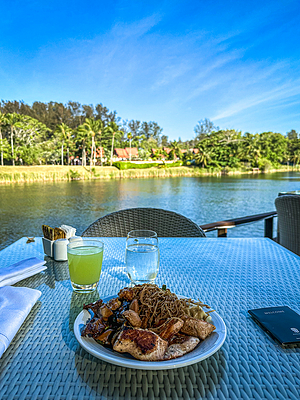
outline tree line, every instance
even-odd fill
[[[300,140],[296,131],[292,130],[285,135],[274,132],[265,132],[254,134],[247,133],[243,134],[239,131],[233,130],[224,130],[217,127],[208,119],[201,120],[195,125],[193,137],[189,140],[184,141],[180,139],[171,141],[163,134],[163,130],[155,121],[145,122],[134,120],[123,120],[118,116],[116,111],[111,111],[100,103],[95,106],[70,101],[66,104],[54,102],[34,102],[31,106],[21,101],[0,101],[0,147],[1,165],[7,164],[16,165],[56,164],[69,165],[74,157],[80,158],[84,166],[89,162],[90,166],[105,163],[112,164],[114,148],[137,147],[139,151],[139,158],[145,160],[150,158],[157,159],[182,159],[186,165],[196,164],[204,168],[240,168],[244,167],[266,169],[270,167],[277,167],[282,163],[300,164]]]

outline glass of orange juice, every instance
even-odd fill
[[[100,277],[102,265],[104,247],[104,243],[98,239],[90,238],[78,238],[78,240],[74,240],[68,244],[67,249],[68,262],[71,284],[74,291],[80,293],[88,293],[94,291],[98,284]]]

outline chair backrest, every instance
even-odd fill
[[[275,204],[278,215],[278,221],[279,243],[283,246],[295,253],[300,255],[300,195],[283,195],[275,198]]]
[[[135,229],[147,229],[155,231],[159,237],[205,237],[205,234],[199,226],[191,220],[180,214],[162,209],[150,208],[131,208],[114,212],[98,219],[98,220],[93,223],[83,232],[82,236],[113,237],[126,237],[128,232]]]

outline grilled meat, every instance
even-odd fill
[[[94,339],[100,342],[104,345],[109,345],[111,344],[111,340],[115,332],[113,329],[108,329],[99,335],[94,337]]]
[[[118,298],[114,298],[110,300],[109,300],[107,304],[108,307],[113,311],[117,310],[122,304],[121,302]]]
[[[174,359],[180,357],[194,349],[200,341],[199,338],[196,337],[179,334],[172,338],[166,351],[163,359],[166,360]]]
[[[113,315],[113,311],[105,304],[104,305],[100,307],[100,311],[104,321],[107,321],[109,317]]]
[[[137,359],[144,361],[157,361],[163,359],[163,357],[168,345],[168,342],[160,338],[156,333],[138,328],[124,327],[115,341],[113,347],[114,350],[123,353],[128,353]]]
[[[139,316],[135,311],[131,310],[127,310],[122,313],[122,317],[123,315],[128,322],[129,322],[132,327],[141,327],[142,322]]]
[[[119,291],[118,296],[120,298],[126,300],[130,302],[133,300],[134,294],[134,290],[133,292],[132,288],[124,288]]]
[[[130,303],[129,309],[135,311],[137,313],[139,313],[139,308],[138,301],[139,300],[135,299]]]
[[[103,305],[103,301],[101,299],[93,303],[88,304],[83,306],[83,309],[85,309],[89,311],[90,313],[92,312],[95,316],[100,317],[101,315],[100,311],[100,307]]]
[[[81,336],[87,336],[95,338],[95,336],[99,336],[105,329],[107,326],[103,320],[102,318],[96,319],[94,318],[88,323],[87,324],[81,333]]]
[[[180,332],[188,335],[197,337],[203,340],[213,332],[216,328],[214,325],[207,322],[203,320],[201,320],[191,317],[183,317],[184,323],[181,329],[180,328]]]
[[[176,317],[171,317],[173,318],[170,318],[164,323],[160,326],[156,328],[150,330],[156,333],[163,339],[169,341],[172,337],[178,333],[184,324],[184,323],[181,319]]]

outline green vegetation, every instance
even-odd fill
[[[120,170],[115,167],[103,167],[97,166],[93,168],[91,172],[88,169],[81,166],[73,166],[71,170],[69,166],[14,166],[0,166],[0,183],[22,183],[39,181],[43,182],[50,181],[62,181],[104,179],[137,178],[160,177],[183,176],[197,176],[206,175],[208,172],[200,168],[177,167],[171,168],[167,168],[136,169]]]
[[[120,162],[114,162],[113,165],[114,166],[120,170],[135,169],[145,169],[150,168],[157,167],[161,164],[157,163],[149,163],[135,164],[137,163],[118,161]]]
[[[103,167],[99,166],[93,167],[92,171],[81,166],[73,166],[71,170],[69,166],[14,166],[0,166],[0,183],[17,183],[63,181],[105,179],[140,178],[150,178],[154,177],[159,178],[181,176],[190,176],[222,175],[218,168],[189,167],[185,166],[168,168],[164,168],[130,169],[120,170],[115,167]],[[254,172],[244,170],[243,172],[239,169],[226,168],[222,173],[231,174],[252,173]],[[291,166],[282,166],[279,170],[284,171],[295,169]]]
[[[293,129],[285,135],[276,132],[248,133],[243,134],[237,130],[220,129],[207,119],[199,121],[194,129],[194,138],[186,141],[178,140],[170,141],[156,122],[125,121],[118,117],[116,112],[111,112],[101,104],[94,106],[70,102],[66,104],[51,102],[47,103],[35,102],[30,106],[22,102],[1,101],[0,106],[0,166],[35,166],[54,165],[68,166],[67,172],[55,172],[50,176],[46,175],[45,179],[99,179],[106,175],[105,169],[95,170],[97,166],[116,166],[111,171],[109,176],[129,171],[152,169],[146,173],[153,174],[153,170],[160,170],[162,175],[167,173],[161,171],[184,165],[190,169],[189,174],[198,174],[198,169],[203,169],[202,173],[228,173],[237,171],[245,172],[257,169],[264,171],[278,170],[290,165],[297,167],[300,162],[300,140],[297,132]],[[129,161],[121,162],[114,155],[114,148],[138,148],[138,155],[129,156]],[[21,181],[26,177],[16,171],[6,176],[7,172],[1,171],[1,180]],[[83,171],[73,170],[78,164],[82,165]],[[141,159],[144,163],[133,163]],[[174,162],[169,164],[166,160]]]

